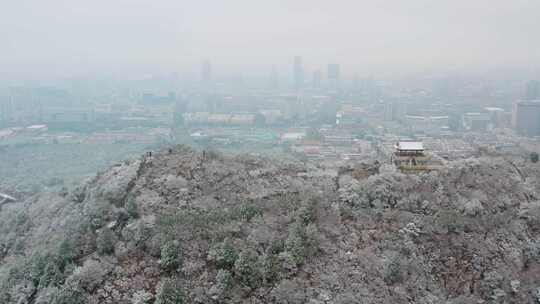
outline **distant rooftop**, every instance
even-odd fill
[[[42,129],[47,128],[47,125],[30,125],[32,126],[28,126],[27,129]]]
[[[504,112],[504,109],[497,107],[485,107],[484,109],[488,111]]]
[[[399,141],[397,145],[397,149],[401,151],[419,151],[424,150],[422,142],[403,141]]]
[[[524,106],[522,105],[539,106],[540,104],[540,100],[521,100],[523,101],[518,101],[518,105]]]

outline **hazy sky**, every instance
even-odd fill
[[[342,63],[344,71],[363,70],[418,70],[434,68],[474,68],[506,66],[540,66],[540,0],[371,0],[150,0],[1,0],[0,21],[0,72],[3,76],[32,74],[37,75],[154,69],[169,70],[198,67],[206,57],[223,69],[268,69],[273,64],[285,67],[291,63],[294,55],[302,55],[305,63],[311,69],[323,67],[330,62]]]

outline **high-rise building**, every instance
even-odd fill
[[[487,131],[491,128],[490,124],[491,122],[489,113],[484,112],[468,112],[463,115],[463,126],[466,130],[473,131],[482,132]]]
[[[514,113],[514,121],[516,130],[521,134],[527,136],[540,136],[540,100],[535,100],[533,101],[520,101],[515,104]]]
[[[13,110],[13,105],[11,96],[6,96],[2,98],[0,98],[0,120],[4,123],[11,121],[12,117],[11,117]]]
[[[293,74],[294,81],[294,85],[295,89],[300,89],[303,87],[304,83],[304,69],[302,63],[302,59],[300,56],[296,56],[294,59]]]
[[[275,65],[273,65],[272,68],[269,81],[269,85],[270,89],[277,89],[279,86],[279,78],[277,69]]]
[[[359,74],[355,74],[352,81],[352,90],[356,92],[361,91],[361,84],[360,77],[357,75]]]
[[[11,119],[15,120],[19,123],[36,123],[41,122],[42,118],[44,101],[48,104],[52,104],[52,100],[49,100],[47,95],[43,93],[43,91],[39,89],[28,87],[11,87],[9,90],[9,99],[8,108],[10,108],[11,114]]]
[[[147,92],[143,93],[141,100],[142,105],[143,104],[153,105],[162,104],[171,104],[175,102],[176,100],[176,93],[171,91],[167,95],[163,96],[157,95],[153,93]]]
[[[327,71],[329,80],[339,80],[340,78],[340,65],[338,64],[328,64],[328,69]]]
[[[540,81],[536,80],[532,80],[527,83],[526,88],[525,96],[525,100],[540,100]]]
[[[328,86],[331,89],[335,90],[339,89],[340,85],[340,65],[338,64],[328,64],[327,70]]]
[[[406,120],[407,112],[407,105],[403,102],[393,101],[395,102],[389,102],[384,105],[384,119],[387,121],[404,121]]]
[[[393,103],[392,112],[392,116],[393,120],[401,121],[405,121],[407,113],[407,104],[403,102],[395,102]]]
[[[203,62],[202,69],[202,80],[205,82],[210,82],[212,78],[212,69],[211,62],[208,60],[207,60]]]
[[[186,111],[187,106],[185,100],[181,97],[177,98],[175,98],[176,102],[175,103],[175,107],[173,115],[173,121],[176,126],[179,126],[183,125],[184,121],[184,117],[183,116]]]
[[[393,119],[392,110],[393,104],[391,103],[385,103],[384,106],[384,120],[387,121],[392,121]]]
[[[320,70],[316,70],[313,74],[313,84],[312,82],[313,88],[321,88],[322,74]]]
[[[507,114],[504,109],[496,107],[485,107],[484,109],[488,114],[490,118],[490,121],[494,128],[495,127],[501,127],[508,126],[507,121]]]

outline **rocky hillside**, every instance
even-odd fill
[[[451,163],[443,171],[420,175],[404,175],[384,166],[371,164],[332,171],[301,163],[282,162],[250,156],[227,157],[211,152],[198,153],[185,147],[175,147],[115,166],[69,192],[39,194],[20,204],[5,205],[0,212],[0,303],[307,303],[313,304],[400,303],[539,303],[540,296],[540,166],[520,160],[483,158]]]

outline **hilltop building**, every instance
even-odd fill
[[[408,141],[398,141],[395,146],[395,151],[392,157],[392,161],[395,166],[401,170],[404,171],[428,170],[428,158],[425,152],[424,147],[422,142]]]

